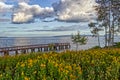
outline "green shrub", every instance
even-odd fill
[[[99,46],[95,46],[90,49],[101,49],[101,47]]]
[[[116,42],[113,47],[120,48],[120,42]]]

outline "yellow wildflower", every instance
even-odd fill
[[[35,74],[38,72],[36,71],[32,72]]]
[[[72,70],[72,67],[69,65],[65,67],[66,69],[71,70]]]
[[[18,62],[16,66],[17,67],[21,64]]]
[[[24,80],[30,80],[30,78],[26,77],[25,76]]]
[[[55,63],[55,67],[58,67],[58,65],[59,64]]]
[[[33,64],[33,60],[32,59],[28,59],[28,67],[31,67]]]
[[[24,72],[22,72],[21,74],[23,77],[24,73]]]
[[[44,64],[39,65],[42,67],[43,67],[47,66]]]
[[[76,67],[76,64],[73,64],[74,67]]]
[[[42,80],[46,80],[46,77],[44,75]]]
[[[34,61],[31,59],[29,59],[28,62],[31,63]]]
[[[21,67],[24,67],[26,65],[23,63],[22,62]]]
[[[2,77],[2,74],[0,74],[0,77]]]
[[[75,80],[76,78],[77,77],[72,74],[70,76],[70,78],[71,80]]]
[[[64,70],[64,71],[67,75],[69,72],[68,70]]]
[[[81,70],[77,73],[82,74],[82,70]]]

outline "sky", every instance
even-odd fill
[[[70,35],[77,32],[78,31],[80,31],[81,34],[85,34],[89,35],[90,34],[90,30],[88,26],[88,23],[96,19],[96,12],[94,8],[97,4],[95,1],[96,0],[0,0],[0,37],[22,37],[47,36],[53,36],[66,35]]]

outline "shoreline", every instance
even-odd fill
[[[25,36],[20,37],[22,36],[15,37],[17,36],[12,36],[6,37],[8,36],[4,37],[0,37],[1,38],[37,38],[35,37],[40,38],[45,38],[49,37],[47,38],[52,37],[71,37],[71,35],[60,35],[56,36],[31,36],[33,37],[27,36],[29,37]],[[80,36],[85,36],[92,37],[94,35],[82,35]],[[100,37],[104,37],[104,35],[100,35]]]

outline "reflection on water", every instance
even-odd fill
[[[0,47],[4,47],[17,46],[30,45],[41,44],[56,43],[67,43],[65,42],[71,43],[71,49],[75,49],[76,45],[75,47],[75,44],[72,43],[71,38],[72,37],[69,36],[65,37],[10,37],[0,38]],[[98,45],[97,38],[89,36],[88,37],[88,41],[86,45],[83,45],[79,46],[79,49],[87,49],[95,46]],[[100,40],[102,48],[104,45],[104,37],[101,37]],[[119,37],[116,37],[115,39],[115,43],[117,41],[119,41]]]
[[[68,41],[67,38],[59,37],[19,37],[15,38],[17,37],[11,37],[13,38],[9,37],[8,37],[6,38],[0,38],[0,47],[4,47],[17,46],[29,45],[42,44],[55,43],[61,43],[65,42],[70,42],[70,40]]]

